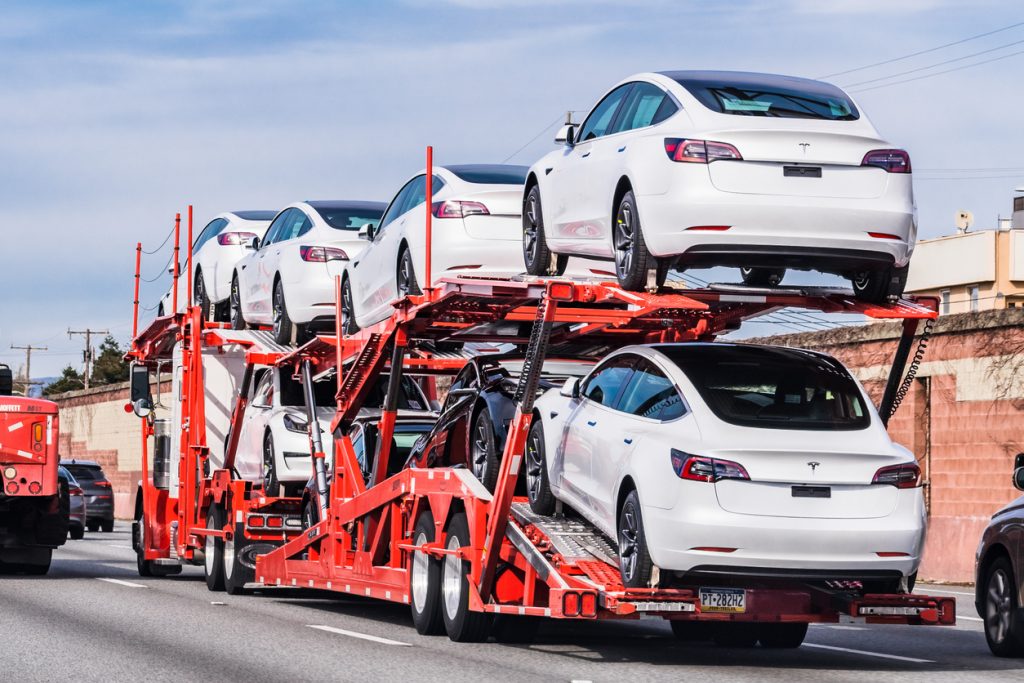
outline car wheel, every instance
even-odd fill
[[[621,287],[631,291],[642,291],[647,284],[648,269],[657,268],[657,262],[647,249],[643,236],[635,199],[632,191],[628,191],[620,201],[616,211],[613,238],[614,256],[616,276]]]
[[[411,252],[407,247],[403,247],[399,257],[396,277],[398,292],[400,298],[410,295],[420,295],[422,292],[418,284],[414,268]]]
[[[526,478],[528,499],[532,510],[536,513],[542,515],[551,515],[555,509],[555,498],[550,488],[546,460],[544,435],[542,422],[535,419],[528,434],[526,445]]]
[[[215,316],[212,303],[209,297],[201,271],[197,271],[193,289],[193,303],[200,308],[202,319],[206,321],[214,321]]]
[[[69,538],[73,540],[79,540],[84,538],[85,532],[85,528],[82,526],[70,526],[69,529]]]
[[[498,475],[500,456],[497,452],[493,424],[486,407],[482,407],[478,412],[473,422],[470,447],[471,467],[473,473],[489,491],[493,492]]]
[[[986,641],[992,653],[999,657],[1024,657],[1024,636],[1018,616],[1019,608],[1017,597],[1018,590],[1010,561],[1004,557],[999,557],[989,567],[985,576],[983,599],[983,615]]]
[[[350,281],[346,276],[342,284],[341,300],[342,318],[342,329],[341,331],[343,335],[352,335],[358,333],[359,327],[356,321],[354,307],[354,303]]]
[[[779,285],[787,272],[784,268],[764,268],[752,267],[750,268],[741,268],[740,272],[743,284],[748,286],[757,287],[774,287]]]
[[[306,501],[303,507],[302,518],[302,526],[303,530],[308,530],[317,524],[319,519],[319,511],[314,501],[311,499]]]
[[[763,647],[774,649],[791,649],[800,647],[805,639],[808,629],[808,623],[763,623],[758,626],[759,635],[758,640]]]
[[[94,533],[100,530],[100,521],[88,521],[86,525],[88,530],[89,531]]]
[[[280,493],[280,485],[276,471],[276,461],[274,449],[274,441],[271,431],[266,431],[263,443],[263,479],[265,495],[270,496],[278,496]]]
[[[114,524],[114,520],[113,519],[109,520],[105,520],[101,522],[100,526],[101,530],[105,533],[109,533],[113,532]]]
[[[287,311],[283,290],[283,285],[279,279],[274,285],[272,305],[273,328],[273,336],[275,341],[279,344],[286,345],[292,343],[295,336],[295,329],[291,319]]]
[[[240,290],[237,273],[232,279],[229,298],[229,311],[231,327],[234,330],[243,330],[247,328],[247,324],[243,316],[240,295]]]
[[[905,288],[908,271],[908,267],[899,268],[889,267],[876,271],[866,271],[854,274],[851,281],[856,298],[871,303],[883,304],[888,302],[891,297],[901,297]]]
[[[209,590],[218,592],[224,590],[224,538],[207,535],[204,542],[204,573],[207,586]],[[206,519],[206,528],[213,530],[222,530],[225,524],[225,516],[220,506],[215,503],[210,505]]]
[[[627,495],[619,515],[618,532],[620,569],[624,585],[628,587],[649,587],[653,569],[653,564],[648,550],[638,495],[635,489]]]
[[[410,554],[409,564],[410,590],[410,604],[413,621],[417,632],[422,635],[437,635],[444,632],[444,623],[441,611],[441,560],[422,551],[415,551]],[[418,516],[413,535],[413,543],[418,547],[435,540],[435,525],[433,516],[429,510],[425,510]]]
[[[524,203],[522,216],[523,236],[522,243],[525,267],[528,274],[537,276],[550,275],[560,275],[565,272],[569,256],[553,254],[547,246],[544,228],[539,186],[534,185],[530,190]]]
[[[447,526],[445,547],[450,552],[444,556],[442,572],[441,590],[443,607],[442,613],[445,629],[450,639],[457,642],[482,642],[488,638],[492,619],[488,613],[472,611],[469,606],[469,573],[472,565],[454,552],[471,544],[466,514],[460,511],[452,516]]]

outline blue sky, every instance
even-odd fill
[[[392,2],[268,2],[263,0],[74,2],[7,1],[0,15],[0,362],[21,363],[11,344],[45,344],[51,351],[33,356],[33,376],[56,374],[66,363],[80,363],[81,339],[67,340],[67,327],[109,328],[123,342],[130,335],[133,246],[140,239],[149,249],[159,245],[177,212],[193,202],[199,227],[220,210],[279,207],[291,201],[313,198],[388,199],[407,176],[422,166],[424,145],[433,144],[438,162],[500,162],[544,130],[511,161],[528,164],[551,148],[552,123],[567,109],[586,110],[609,85],[632,72],[678,68],[758,70],[816,77],[870,64],[1024,21],[1017,2],[921,0],[758,0],[717,2],[561,0],[412,0]],[[854,96],[885,137],[912,152],[922,235],[950,233],[956,209],[972,209],[979,228],[994,226],[997,214],[1009,215],[1013,188],[1024,183],[1024,143],[1019,130],[1024,94],[1019,86],[1023,55],[896,86],[856,92]],[[934,52],[830,79],[846,85],[928,66],[996,47],[993,52],[893,79],[910,78],[1024,50],[1023,26]],[[166,278],[143,287],[143,304],[153,306],[167,285]],[[167,252],[144,259],[143,276],[158,274]]]

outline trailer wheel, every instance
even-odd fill
[[[759,626],[760,635],[758,639],[763,647],[774,649],[791,649],[800,647],[805,639],[808,629],[808,623],[764,623]]]
[[[545,451],[543,426],[540,420],[535,420],[532,425],[526,442],[526,473],[527,493],[531,508],[536,513],[542,515],[551,515],[555,509],[555,498],[550,488]]]
[[[441,612],[441,560],[424,552],[416,551],[410,554],[410,604],[413,622],[418,633],[422,635],[438,635],[444,632],[444,623]],[[414,544],[418,546],[435,540],[435,523],[430,510],[425,510],[418,516],[414,531]]]
[[[992,653],[999,657],[1024,657],[1024,634],[1021,629],[1021,620],[1017,617],[1019,610],[1016,596],[1018,592],[1010,562],[1006,557],[1000,557],[991,564],[985,574],[983,600],[983,613],[986,641]]]
[[[210,591],[223,591],[225,586],[224,575],[224,540],[219,537],[207,535],[205,539],[204,546],[204,572],[207,586]],[[225,524],[224,514],[219,504],[214,503],[209,508],[206,520],[206,528],[222,530]]]
[[[653,563],[648,550],[638,495],[634,489],[627,495],[619,515],[619,564],[624,586],[648,588],[653,570]]]
[[[758,625],[753,623],[720,623],[715,625],[713,636],[714,643],[719,647],[750,648],[755,646],[759,637]]]
[[[445,629],[450,639],[457,642],[481,642],[487,639],[491,624],[490,614],[472,611],[469,606],[469,572],[472,564],[453,554],[447,554],[444,558],[442,573],[441,590],[443,601],[442,613]],[[471,544],[468,524],[464,511],[454,514],[448,524],[446,534],[446,550],[453,551]]]
[[[244,530],[242,526],[237,524],[231,539],[226,539],[224,543],[224,582],[226,592],[230,595],[239,595],[243,593],[245,584],[249,581],[253,573],[241,562],[240,555],[245,546],[237,541],[243,537]]]
[[[472,471],[489,492],[493,492],[497,480],[500,461],[495,442],[493,425],[485,405],[477,414],[473,422],[471,433],[470,454]]]

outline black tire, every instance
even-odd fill
[[[743,284],[754,287],[774,287],[779,285],[782,281],[786,273],[786,269],[782,268],[765,268],[757,267],[747,268],[740,268],[740,272]]]
[[[626,587],[649,587],[654,565],[648,550],[638,495],[635,490],[629,492],[620,511],[618,523],[619,561],[623,582]]]
[[[248,326],[242,313],[241,298],[239,283],[237,274],[234,274],[232,278],[229,300],[229,314],[231,329],[236,330],[246,330]]]
[[[201,271],[197,269],[193,290],[193,303],[200,308],[202,319],[206,321],[214,321],[215,317],[215,313],[213,304],[206,289],[204,279]]]
[[[492,627],[492,634],[496,642],[510,644],[528,644],[534,642],[540,626],[540,619],[536,617],[503,614],[495,616]]]
[[[84,538],[85,532],[85,528],[81,526],[70,526],[68,534],[70,539],[75,540],[80,540]]]
[[[470,431],[470,467],[473,473],[489,491],[493,492],[497,481],[501,455],[497,449],[493,424],[486,406],[480,408],[473,420]]]
[[[288,313],[284,296],[283,285],[279,279],[274,284],[272,303],[273,333],[274,340],[279,344],[288,345],[297,340],[296,328]]]
[[[270,496],[278,496],[280,493],[280,483],[277,477],[276,470],[276,460],[274,456],[274,445],[272,433],[268,430],[265,434],[263,442],[263,479],[265,495]]]
[[[342,328],[341,333],[344,335],[354,335],[360,330],[355,318],[353,294],[352,294],[350,281],[347,277],[343,280],[341,298],[342,320]]]
[[[527,438],[525,458],[526,480],[528,499],[532,510],[536,513],[542,515],[549,515],[554,512],[556,501],[550,487],[546,459],[544,435],[542,422],[535,417]]]
[[[491,624],[491,617],[489,613],[471,611],[469,607],[469,573],[471,566],[470,562],[460,559],[456,554],[446,554],[443,561],[441,584],[442,615],[445,629],[450,639],[457,642],[483,642],[489,635]],[[465,513],[460,511],[453,515],[447,525],[445,546],[449,551],[470,545],[469,529]]]
[[[715,625],[713,636],[714,643],[720,647],[743,648],[750,648],[755,646],[759,637],[759,625],[754,623],[720,623]]]
[[[144,550],[146,546],[145,537],[145,524],[143,519],[137,517],[136,522],[136,527],[138,531],[136,542],[137,570],[140,576],[145,577],[150,577],[154,576],[152,561],[146,560],[144,556]]]
[[[100,522],[95,520],[91,520],[86,523],[87,530],[94,533],[100,530]]]
[[[568,261],[568,256],[555,254],[547,246],[544,228],[539,186],[533,185],[524,200],[522,215],[523,237],[522,244],[525,268],[528,274],[537,276],[554,275],[560,275],[565,272]]]
[[[1011,658],[1024,657],[1024,632],[1019,616],[1018,589],[1010,561],[1005,557],[999,557],[989,565],[985,573],[982,600],[982,615],[985,635],[988,646],[995,656]]]
[[[314,500],[308,499],[303,506],[302,519],[302,526],[303,530],[307,530],[319,523],[319,510]]]
[[[101,529],[104,533],[109,533],[113,532],[114,526],[114,519],[108,520],[103,520],[100,525]]]
[[[905,288],[908,272],[908,267],[899,268],[888,267],[875,271],[866,271],[854,274],[850,281],[856,298],[871,303],[885,304],[892,297],[901,297]]]
[[[423,552],[412,552],[409,557],[410,605],[413,622],[418,633],[422,635],[440,635],[445,629],[441,608],[441,575],[442,563],[440,559]],[[424,510],[419,514],[413,533],[413,543],[418,546],[435,540],[435,529],[434,518],[429,510]]]
[[[399,299],[409,295],[421,295],[422,291],[418,283],[412,258],[411,253],[407,246],[403,246],[399,255],[396,273],[396,280]]]
[[[621,287],[631,291],[643,291],[647,284],[648,271],[658,266],[656,259],[648,251],[643,235],[635,198],[632,191],[627,191],[616,208],[613,227],[613,246],[616,277]]]
[[[674,636],[677,640],[685,642],[692,642],[707,641],[712,638],[712,633],[709,624],[695,621],[670,620],[670,625]]]
[[[808,629],[808,623],[763,623],[758,626],[758,640],[763,647],[773,649],[793,649],[801,646],[806,636]]]
[[[208,590],[218,592],[223,591],[225,586],[224,575],[224,541],[221,537],[207,536],[204,543],[205,549],[204,572],[206,583]],[[221,530],[225,524],[225,515],[220,505],[215,503],[209,506],[206,521],[206,528]]]
[[[254,579],[254,571],[243,564],[241,558],[245,545],[240,541],[244,541],[244,526],[236,523],[233,536],[224,542],[224,583],[225,591],[230,595],[239,595],[243,593],[245,584]]]

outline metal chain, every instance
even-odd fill
[[[894,397],[892,405],[888,417],[892,417],[896,412],[898,408],[909,392],[923,359],[935,320],[936,319],[926,319],[925,323],[913,358],[909,364],[906,374],[901,384]]]

